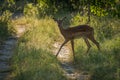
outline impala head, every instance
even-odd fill
[[[58,25],[60,26],[61,25],[63,21],[66,17],[65,17],[61,19],[59,19],[53,18],[54,21],[57,22]]]

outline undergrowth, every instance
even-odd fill
[[[15,35],[15,31],[16,32],[13,26],[12,21],[10,18],[11,18],[12,13],[10,11],[6,10],[7,11],[4,11],[2,15],[0,17],[0,41],[2,41],[6,39],[6,38],[10,36]]]
[[[16,49],[15,54],[12,60],[14,61],[13,68],[15,68],[15,69],[12,74],[14,80],[66,80],[66,79],[63,75],[63,73],[56,58],[50,53],[52,53],[53,43],[57,41],[62,41],[63,39],[60,35],[59,31],[56,24],[52,19],[52,17],[48,17],[42,18],[39,19],[34,17],[34,18],[26,16],[19,20],[19,19],[14,22],[20,23],[24,23],[28,24],[27,26],[27,30],[23,36],[19,39],[18,46]],[[90,42],[92,46],[90,51],[88,55],[84,53],[87,48],[83,40],[75,40],[75,50],[76,62],[75,66],[78,70],[83,71],[87,71],[91,76],[91,80],[119,80],[120,67],[120,58],[119,60],[120,55],[119,50],[120,52],[120,47],[119,28],[119,19],[111,19],[106,17],[100,18],[99,18],[92,16],[91,18],[91,22],[89,25],[93,27],[95,32],[95,36],[96,40],[100,43],[101,48],[101,52],[99,52],[92,42]],[[65,20],[63,25],[66,26],[71,26],[81,24],[85,24],[86,20],[85,16],[79,16],[78,14],[73,17],[71,16],[73,15],[67,15],[67,19]],[[58,16],[56,16],[58,19],[59,14]]]

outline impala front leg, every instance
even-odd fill
[[[74,48],[74,40],[71,40],[71,44],[73,53],[74,62],[75,61],[75,57]]]
[[[61,46],[60,47],[56,55],[56,57],[57,57],[61,49],[68,41],[69,40],[65,40]]]

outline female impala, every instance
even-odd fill
[[[62,24],[63,20],[67,17],[62,18],[64,19],[58,20],[54,18],[53,17],[54,21],[58,22],[57,23],[61,33],[63,36],[65,40],[61,46],[60,47],[56,55],[56,57],[57,57],[62,47],[69,41],[71,41],[72,49],[74,58],[75,60],[74,47],[74,39],[82,37],[87,45],[88,48],[86,52],[87,54],[91,46],[88,40],[89,39],[90,40],[97,46],[98,50],[100,50],[99,43],[95,40],[94,35],[94,29],[91,27],[87,25],[80,25],[73,27],[65,29],[63,28]]]

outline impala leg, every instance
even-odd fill
[[[88,51],[89,51],[91,46],[87,38],[84,38],[84,40],[88,48],[87,49],[86,53],[88,53]]]
[[[100,47],[99,43],[95,40],[94,36],[92,36],[88,38],[97,46],[97,47],[100,52]]]
[[[57,57],[61,49],[68,41],[69,40],[65,40],[61,46],[60,47],[56,55],[56,57]]]
[[[71,44],[73,53],[74,62],[75,61],[75,57],[74,48],[74,40],[71,40]]]

